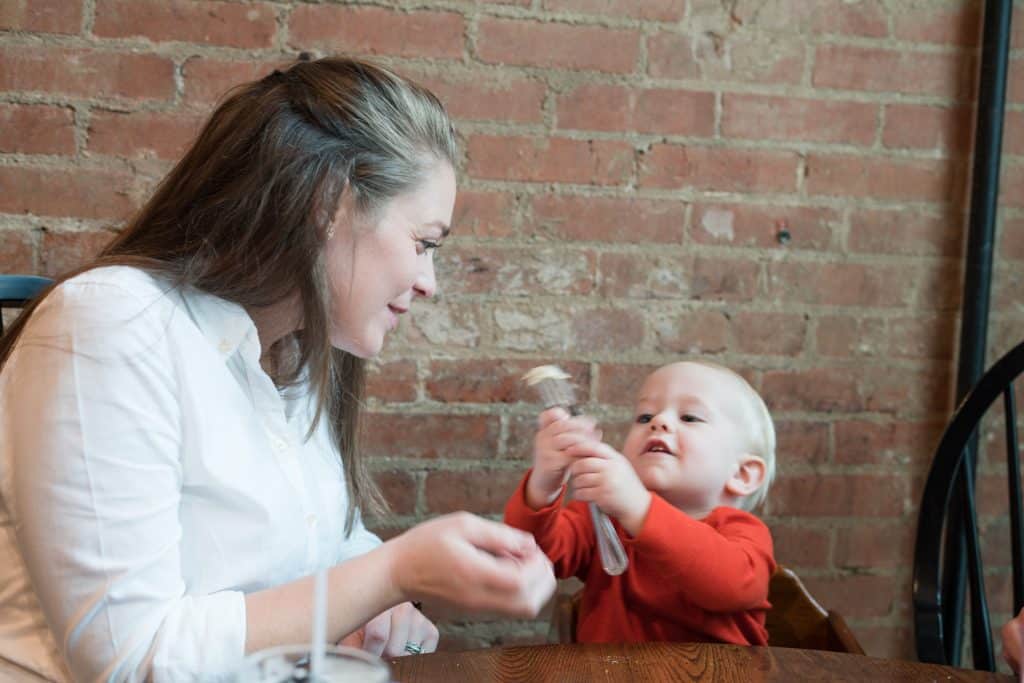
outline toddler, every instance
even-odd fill
[[[505,507],[505,522],[532,533],[553,563],[558,578],[576,576],[585,582],[576,633],[579,642],[708,641],[748,645],[767,645],[765,622],[769,581],[775,566],[770,531],[751,511],[763,501],[775,471],[775,432],[764,401],[742,377],[727,368],[705,362],[685,361],[663,366],[648,376],[639,390],[633,422],[620,453],[601,441],[593,421],[556,408],[542,412],[534,442],[533,466]],[[629,567],[621,576],[608,576],[602,569],[587,503],[591,501],[612,518],[629,558]],[[562,506],[567,481],[572,485],[574,501]]]

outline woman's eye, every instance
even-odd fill
[[[645,424],[650,422],[653,416],[649,414],[642,414],[637,417],[636,422],[640,424]]]
[[[422,239],[417,242],[417,252],[422,254],[428,251],[439,249],[441,246],[441,242],[430,240]]]
[[[685,413],[680,415],[681,422],[691,422],[689,423],[698,422],[704,422],[701,418],[697,416],[692,414],[687,414]]]

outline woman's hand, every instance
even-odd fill
[[[1003,649],[1003,657],[1011,667],[1020,681],[1024,683],[1024,672],[1021,668],[1022,649],[1024,651],[1024,608],[1019,614],[1004,625],[1001,630]]]
[[[416,526],[385,544],[391,547],[391,581],[407,600],[439,601],[464,610],[479,612],[495,612],[522,618],[534,618],[554,591],[556,585],[551,563],[538,547],[531,535],[503,524],[489,521],[464,512],[459,512],[440,517]]]
[[[526,502],[534,509],[539,509],[553,503],[561,493],[568,476],[568,469],[574,459],[566,452],[568,448],[586,439],[600,439],[600,431],[596,429],[596,423],[590,418],[582,416],[572,417],[563,408],[551,408],[541,413],[538,419],[538,429],[534,439],[533,462],[533,470],[526,485]]]
[[[386,611],[371,620],[363,627],[342,639],[338,644],[360,648],[376,655],[391,658],[415,653],[406,648],[407,643],[418,646],[423,654],[436,651],[439,636],[437,627],[409,602],[405,602]]]
[[[608,515],[617,519],[630,535],[635,536],[639,533],[650,506],[651,495],[640,480],[630,462],[620,453],[606,444],[596,440],[586,440],[573,445],[567,451],[574,459],[570,470],[574,499],[595,504]]]

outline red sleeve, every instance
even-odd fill
[[[771,535],[765,524],[752,514],[734,508],[718,507],[704,520],[696,520],[668,503],[658,495],[652,494],[651,506],[639,534],[624,541],[633,547],[635,560],[642,565],[644,575],[652,578],[648,595],[651,600],[666,600],[684,596],[685,600],[711,612],[732,612],[762,608],[766,603],[770,578],[775,567]]]
[[[553,563],[555,573],[558,578],[578,577],[584,579],[596,546],[594,529],[585,505],[579,502],[572,502],[563,508],[564,489],[562,495],[550,505],[535,511],[526,503],[526,485],[532,472],[528,471],[506,505],[504,515],[505,523],[533,534],[539,546]]]

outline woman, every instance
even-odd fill
[[[17,320],[0,343],[0,521],[7,533],[0,537],[0,659],[49,679],[177,681],[228,673],[255,649],[309,639],[314,571],[328,567],[328,637],[335,641],[362,628],[366,648],[392,656],[435,649],[438,631],[409,602],[425,598],[468,609],[534,616],[555,586],[550,566],[527,534],[462,513],[429,521],[383,544],[361,525],[359,510],[379,510],[382,503],[355,444],[366,359],[379,352],[386,335],[415,298],[434,294],[433,253],[448,233],[455,193],[456,139],[444,109],[430,93],[382,69],[346,58],[303,62],[239,88],[216,110],[194,144],[127,229],[92,264],[66,277]]]

